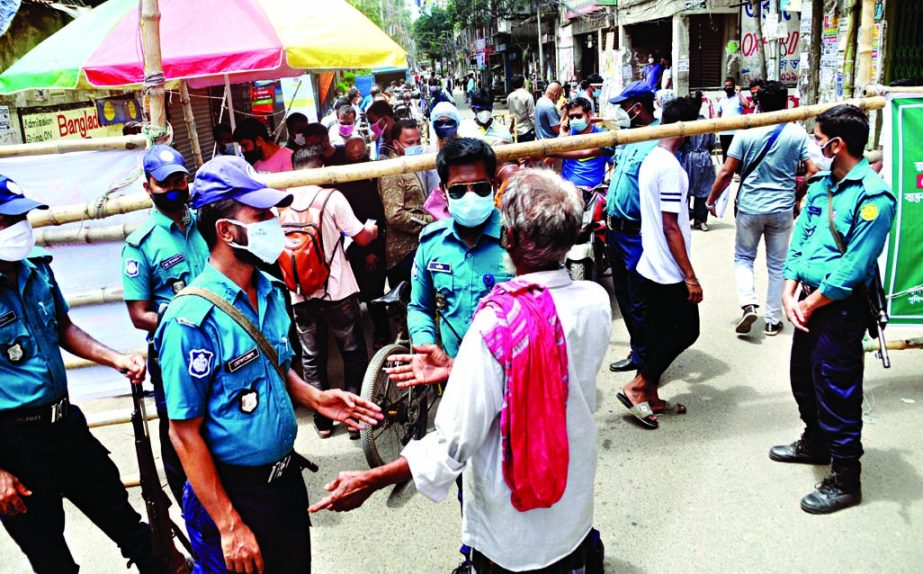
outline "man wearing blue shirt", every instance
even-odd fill
[[[290,204],[293,196],[264,186],[254,178],[255,173],[241,158],[219,157],[200,167],[193,189],[193,207],[198,209],[198,228],[210,251],[210,262],[190,286],[204,294],[182,293],[170,306],[154,338],[162,366],[171,437],[188,478],[184,493],[183,512],[199,568],[204,572],[310,572],[309,522],[306,514],[307,494],[301,475],[300,457],[292,450],[297,430],[293,401],[355,428],[381,417],[375,406],[343,390],[320,391],[307,384],[290,368],[292,354],[288,338],[290,322],[285,306],[285,292],[272,284],[276,280],[256,268],[261,264],[274,264],[283,250],[284,234],[271,208]],[[263,334],[258,342],[244,326]],[[218,298],[222,306],[207,298]]]
[[[653,148],[658,145],[658,139],[620,146],[616,153],[615,164],[607,198],[607,244],[615,294],[619,309],[630,335],[631,352],[627,358],[610,364],[611,372],[638,370],[643,364],[645,355],[644,332],[644,322],[646,307],[642,288],[643,280],[636,269],[642,253],[640,199],[638,176],[641,164]],[[632,128],[658,124],[654,117],[654,96],[644,81],[637,81],[627,85],[620,95],[610,99],[610,103],[619,105],[629,116]]]
[[[439,342],[449,357],[454,357],[482,298],[488,294],[495,284],[512,279],[513,275],[503,265],[504,251],[500,245],[500,217],[494,203],[496,159],[493,149],[483,141],[471,138],[460,138],[451,141],[439,151],[437,163],[442,189],[446,196],[451,217],[430,224],[422,231],[412,270],[412,288],[407,317],[409,331],[414,345],[433,344]]]
[[[612,163],[611,148],[582,150],[556,155],[563,158],[562,167],[562,177],[576,186],[586,188],[593,188],[604,181],[607,169]],[[591,102],[587,98],[577,97],[567,105],[566,110],[570,128],[570,135],[584,135],[604,131],[592,124],[593,115]]]
[[[60,349],[123,372],[136,385],[145,379],[144,359],[138,355],[124,355],[106,347],[71,322],[66,304],[50,267],[51,255],[34,247],[35,241],[27,212],[48,207],[26,197],[12,180],[0,175],[0,442],[3,446],[0,461],[0,521],[38,573],[76,573],[78,569],[64,536],[65,519],[62,498],[67,497],[120,547],[121,553],[143,572],[167,572],[164,564],[153,554],[148,527],[128,502],[128,495],[105,447],[91,434],[81,409],[69,402],[65,368]]]
[[[791,385],[805,429],[800,441],[771,448],[770,457],[774,461],[827,465],[832,457],[832,471],[814,491],[803,498],[800,507],[807,513],[826,514],[858,504],[861,500],[860,471],[863,389],[863,336],[871,319],[867,291],[876,279],[878,260],[890,232],[896,208],[895,196],[862,155],[869,135],[868,119],[860,109],[850,105],[839,105],[816,117],[814,136],[824,156],[833,158],[831,170],[814,175],[794,232],[784,270],[785,283],[783,299],[786,316],[795,327],[790,364]]]
[[[718,175],[706,204],[711,207],[712,215],[718,217],[714,204],[720,195],[728,190],[734,173],[741,172],[740,186],[737,196],[738,211],[736,219],[735,253],[734,260],[739,305],[743,313],[736,326],[737,334],[749,333],[753,322],[757,319],[758,300],[755,283],[754,265],[761,237],[765,242],[769,281],[767,289],[764,334],[775,337],[783,328],[781,299],[783,283],[782,270],[794,221],[793,213],[795,205],[801,198],[796,196],[795,175],[801,162],[806,162],[808,177],[818,170],[808,156],[808,141],[806,131],[798,124],[780,124],[739,131],[730,146],[727,160]],[[788,90],[781,82],[769,81],[764,84],[761,93],[762,111],[770,112],[786,109]]]
[[[145,178],[144,186],[151,198],[154,206],[148,219],[128,237],[122,251],[122,269],[123,297],[134,327],[147,332],[149,343],[157,326],[159,311],[167,306],[176,294],[193,280],[204,268],[208,259],[208,249],[196,227],[195,215],[188,207],[189,194],[188,175],[182,155],[175,149],[165,145],[153,145],[144,155],[143,163]],[[186,480],[182,467],[169,439],[169,426],[159,368],[153,358],[149,367],[159,421],[159,431],[162,459],[169,487],[177,503],[181,503],[183,486]]]

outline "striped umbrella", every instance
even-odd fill
[[[183,79],[192,87],[202,87],[224,83],[227,75],[233,83],[296,76],[307,70],[325,70],[390,66],[407,67],[406,52],[360,12],[342,0],[160,0],[161,23],[160,30],[163,71],[168,84]],[[144,79],[138,0],[111,0],[78,18],[40,44],[0,75],[0,95],[32,89],[103,89],[141,86]]]

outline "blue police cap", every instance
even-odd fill
[[[613,104],[617,104],[630,99],[634,99],[638,100],[649,99],[653,102],[653,94],[647,82],[643,80],[637,80],[627,85],[619,95],[609,99],[609,103]]]
[[[205,205],[225,199],[232,199],[257,209],[267,209],[273,207],[286,207],[292,203],[293,195],[266,186],[255,178],[256,172],[244,159],[237,156],[218,156],[203,165],[198,171],[192,186],[192,208],[197,209]]]
[[[12,180],[4,176],[0,175],[0,215],[18,216],[27,213],[33,209],[48,209],[47,205],[25,197],[19,186]]]
[[[151,147],[145,152],[143,160],[144,173],[159,182],[164,181],[171,175],[175,173],[189,173],[185,166],[184,157],[175,149],[167,145],[159,144]]]

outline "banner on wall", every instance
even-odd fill
[[[923,97],[903,97],[896,95],[889,100],[882,137],[884,156],[886,160],[882,174],[890,184],[897,202],[895,218],[887,246],[884,274],[884,287],[889,299],[888,309],[891,322],[895,324],[923,326],[923,266],[918,263],[923,260],[923,200],[923,142],[919,135],[923,130]]]
[[[42,142],[60,139],[80,139],[96,137],[121,136],[122,123],[112,123],[105,126],[100,122],[96,102],[81,102],[56,106],[24,108],[18,110],[22,134],[24,143],[31,143]]]
[[[295,112],[303,113],[307,117],[309,122],[318,122],[316,102],[314,94],[312,77],[309,73],[301,76],[293,78],[283,78],[281,81],[281,87],[287,116]]]

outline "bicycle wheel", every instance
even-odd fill
[[[360,430],[361,443],[368,465],[373,468],[389,463],[398,458],[401,450],[412,436],[412,429],[408,435],[408,424],[410,420],[410,391],[399,389],[383,369],[393,363],[388,357],[397,354],[408,354],[410,349],[402,345],[392,344],[381,348],[373,357],[366,371],[361,390],[361,397],[373,402],[382,408],[384,419],[374,426]]]

